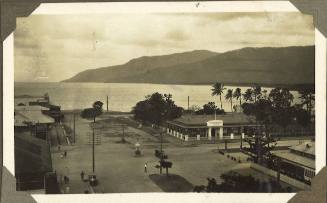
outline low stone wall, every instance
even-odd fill
[[[306,190],[310,190],[311,188],[311,186],[306,184],[302,182],[292,178],[280,173],[280,180],[284,182],[294,186],[300,189]],[[267,175],[277,178],[277,172],[273,170],[267,168],[251,162],[250,167],[253,169],[261,172]]]

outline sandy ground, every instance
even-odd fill
[[[154,150],[159,149],[160,143],[160,137],[156,137],[142,130],[127,125],[123,125],[116,119],[120,116],[111,117],[105,115],[97,118],[95,133],[99,140],[99,145],[95,145],[95,173],[99,181],[99,185],[95,188],[96,192],[114,193],[135,192],[163,192],[149,177],[150,174],[158,174],[159,170],[154,166],[158,164],[158,160],[154,155]],[[217,144],[205,144],[197,146],[189,146],[181,144],[176,138],[170,137],[163,145],[164,150],[168,156],[168,160],[173,162],[173,166],[168,173],[176,174],[184,178],[193,185],[207,185],[206,177],[216,178],[220,183],[220,175],[234,168],[243,168],[244,164],[233,161],[216,152]],[[76,120],[76,142],[72,146],[66,145],[61,147],[61,151],[67,150],[67,158],[61,158],[60,153],[56,147],[52,147],[52,155],[53,167],[59,175],[65,175],[69,177],[70,181],[67,185],[63,184],[63,189],[69,185],[69,193],[82,193],[86,190],[89,190],[87,182],[82,182],[80,174],[82,170],[87,174],[92,173],[92,146],[89,141],[92,131],[90,124],[91,121],[78,117]],[[134,156],[135,144],[138,141],[141,145],[142,156],[138,157]],[[70,115],[65,115],[66,125],[72,126]],[[124,137],[128,143],[120,143],[123,133],[124,128]],[[147,173],[144,172],[144,166],[147,161]],[[220,144],[219,148],[224,149],[224,144]],[[232,145],[239,146],[238,142]],[[121,115],[128,118],[128,115]],[[239,155],[244,159],[243,155]]]

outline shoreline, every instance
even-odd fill
[[[116,111],[108,111],[108,112],[105,110],[103,110],[102,114],[104,115],[106,114],[115,115],[119,114],[117,115],[125,115],[132,114],[132,112]],[[84,109],[64,109],[66,110],[61,110],[62,113],[65,114],[77,113],[81,113]]]
[[[78,84],[82,83],[87,84],[124,84],[155,85],[170,85],[191,86],[211,86],[216,82],[210,83],[160,83],[150,83],[142,82],[144,83],[138,82],[105,82],[79,81],[70,82],[70,81],[47,82],[28,82],[24,81],[20,82],[21,81],[16,81],[13,83],[22,83],[20,84],[32,83],[36,84],[38,83],[42,84],[43,83],[52,83],[52,84],[56,83],[60,84],[67,83],[73,83]],[[290,90],[297,91],[297,90],[302,88],[303,87],[314,87],[315,83],[294,84],[270,84],[250,83],[242,83],[224,82],[220,82],[226,86],[239,87],[251,87],[257,85],[258,85],[263,88],[274,88],[278,87],[289,88]]]

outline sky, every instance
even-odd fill
[[[246,47],[274,47],[314,45],[314,29],[312,16],[304,15],[300,13],[260,13],[161,13],[125,14],[121,13],[85,15],[32,15],[28,17],[18,18],[14,34],[15,82],[56,82],[67,79],[84,70],[122,64],[134,58],[145,56],[161,55],[196,50],[208,50],[218,52],[223,52]]]

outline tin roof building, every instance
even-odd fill
[[[260,126],[256,122],[255,118],[252,116],[248,116],[243,113],[228,113],[221,115],[183,115],[182,117],[166,122],[167,126],[167,133],[182,139],[186,141],[191,137],[197,137],[197,139],[203,139],[203,138],[211,140],[213,136],[218,140],[218,134],[221,139],[225,136],[230,136],[232,140],[235,135],[241,136],[242,135],[253,135],[256,128]]]

